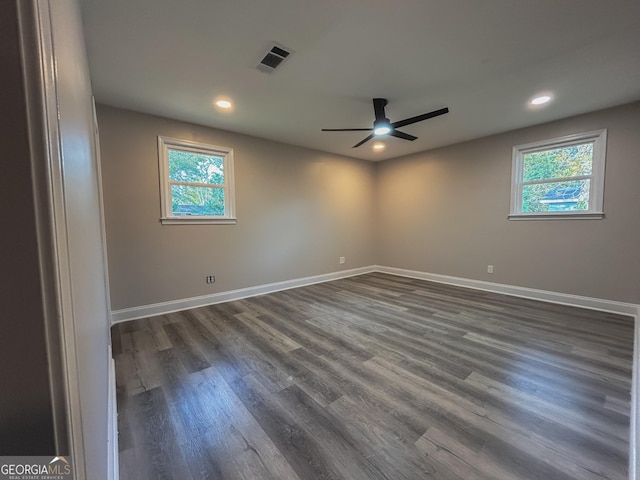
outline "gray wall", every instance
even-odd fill
[[[48,455],[54,453],[54,432],[45,336],[44,318],[37,241],[36,222],[24,87],[22,77],[16,2],[4,2],[0,19],[0,63],[2,67],[0,78],[0,141],[2,147],[0,158],[0,200],[3,229],[0,239],[0,378],[0,455]]]
[[[115,310],[186,298],[370,265],[374,263],[374,212],[375,164],[163,118],[102,106],[98,107],[106,226],[112,306]],[[233,148],[235,161],[237,225],[163,225],[159,223],[160,211],[157,135],[199,141]],[[216,284],[206,286],[204,278],[208,273],[216,276]],[[347,257],[344,265],[337,264],[340,256]]]
[[[625,302],[640,303],[640,102],[515,131],[380,163],[378,173],[378,229],[377,262],[382,265]],[[606,217],[602,220],[570,220],[508,221],[512,146],[600,128],[608,128],[604,208]],[[487,274],[487,264],[494,265],[495,274]]]
[[[375,164],[318,152],[177,121],[99,105],[102,162],[112,304],[114,309],[122,309],[375,264],[632,303],[640,303],[640,188],[636,185],[640,175],[640,103],[636,103]],[[604,220],[508,221],[512,149],[514,145],[607,127],[608,139]],[[238,225],[160,225],[157,134],[229,146],[235,149]],[[218,280],[212,287],[203,283],[205,274],[215,274]],[[347,264],[338,266],[338,256],[347,256]],[[485,273],[488,263],[495,267],[495,274]]]

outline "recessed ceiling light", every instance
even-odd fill
[[[381,143],[376,143],[373,145],[373,149],[376,151],[381,151],[385,149],[386,148],[385,144]]]
[[[220,100],[216,102],[216,105],[222,108],[230,108],[231,106],[231,102],[226,100]]]
[[[223,98],[225,99],[218,99],[215,103],[216,106],[222,109],[227,110],[231,109],[232,107],[232,103],[229,99]]]
[[[546,94],[541,94],[537,95],[531,99],[529,103],[534,106],[540,106],[549,103],[552,99],[553,98],[551,94],[550,94],[544,93]]]

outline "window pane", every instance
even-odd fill
[[[588,210],[590,180],[579,180],[575,181],[556,182],[541,184],[524,185],[522,193],[522,213],[546,212],[561,211],[584,211]]]
[[[220,188],[200,187],[180,185],[171,185],[172,203],[172,214],[176,216],[225,216],[224,190]]]
[[[575,145],[531,153],[527,153],[523,155],[523,182],[585,175],[591,175],[592,171],[593,147],[593,143],[585,143],[587,144]]]
[[[168,149],[169,161],[169,175],[171,181],[200,183],[221,185],[224,184],[224,161],[222,157],[218,156],[179,150]]]

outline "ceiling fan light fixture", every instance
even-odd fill
[[[374,135],[379,136],[380,136],[388,134],[392,131],[392,128],[388,119],[384,119],[374,123]]]

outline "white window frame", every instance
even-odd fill
[[[516,220],[565,219],[600,219],[604,217],[603,202],[607,133],[606,129],[597,130],[540,141],[513,147],[511,193],[511,199],[509,219]],[[591,175],[546,179],[533,182],[523,182],[523,166],[525,154],[575,145],[593,143],[593,150],[592,171]],[[522,212],[522,194],[524,185],[535,183],[554,183],[562,181],[581,180],[590,179],[589,201],[587,210],[579,211],[537,212]]]
[[[233,149],[226,147],[206,144],[198,142],[179,139],[162,136],[158,136],[158,142],[160,182],[161,212],[161,224],[234,224],[238,222],[235,216],[235,193],[234,172]],[[216,187],[224,189],[225,205],[225,216],[172,215],[171,196],[171,183],[169,172],[169,153],[170,149],[187,151],[209,155],[214,155],[223,158],[224,184]],[[201,184],[193,184],[196,186]]]

